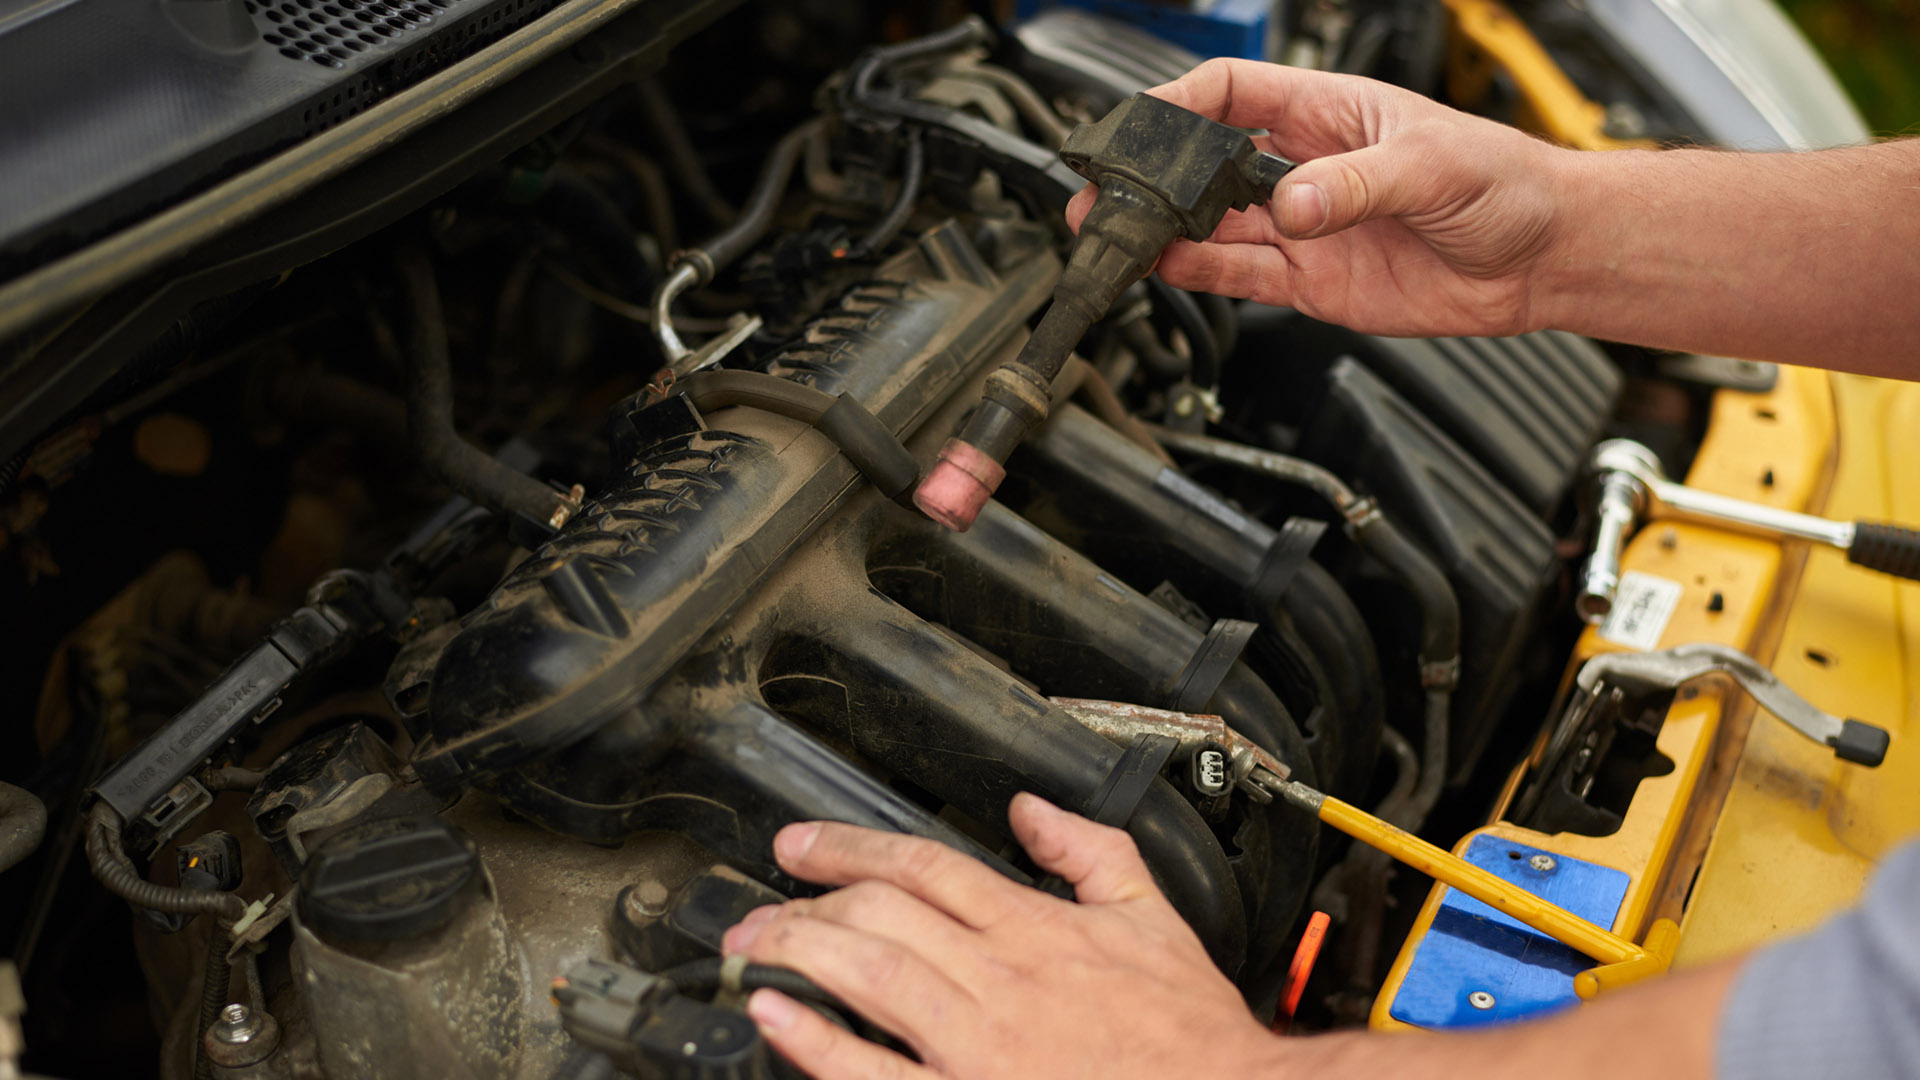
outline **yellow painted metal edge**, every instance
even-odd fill
[[[1884,765],[1869,770],[1837,762],[1829,752],[1762,718],[1750,729],[1688,899],[1677,967],[1707,963],[1813,926],[1854,901],[1882,855],[1920,830],[1920,706],[1912,673],[1920,663],[1920,585],[1861,570],[1831,549],[1811,551],[1798,597],[1788,617],[1772,666],[1781,679],[1824,709],[1886,727],[1893,739]],[[1842,519],[1920,521],[1920,457],[1913,448],[1920,428],[1920,385],[1836,374],[1832,379],[1839,434],[1839,464],[1824,512]]]
[[[1652,146],[1648,140],[1619,140],[1606,134],[1606,108],[1585,96],[1551,57],[1526,25],[1498,0],[1444,0],[1455,19],[1455,52],[1449,64],[1450,94],[1454,101],[1471,102],[1481,97],[1490,73],[1482,58],[1508,72],[1530,115],[1521,119],[1553,140],[1576,148],[1597,150]]]
[[[1696,814],[1716,812],[1719,799],[1698,797],[1725,787],[1708,777],[1722,727],[1744,713],[1723,709],[1720,696],[1712,691],[1681,696],[1670,711],[1655,746],[1676,763],[1670,774],[1642,781],[1618,831],[1608,837],[1540,833],[1501,822],[1467,835],[1454,849],[1461,855],[1476,835],[1493,835],[1627,872],[1630,884],[1612,930],[1635,939],[1651,921],[1667,880],[1675,875],[1672,860]],[[1833,398],[1827,375],[1809,369],[1783,368],[1777,386],[1765,395],[1722,391],[1715,396],[1707,433],[1687,480],[1695,486],[1790,509],[1818,511],[1830,476],[1835,439]],[[1622,567],[1679,582],[1682,596],[1660,645],[1712,640],[1740,647],[1765,659],[1786,615],[1783,597],[1792,597],[1800,559],[1787,557],[1779,544],[1696,526],[1654,523],[1637,533],[1624,555]],[[1390,1015],[1391,1004],[1446,892],[1442,885],[1431,891],[1375,1002],[1369,1024],[1384,1031],[1408,1028]],[[1589,657],[1618,649],[1590,628],[1580,639],[1567,676]]]

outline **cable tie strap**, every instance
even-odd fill
[[[1239,659],[1258,628],[1256,624],[1245,620],[1223,619],[1216,621],[1204,637],[1195,653],[1176,678],[1168,695],[1166,707],[1174,711],[1192,714],[1203,713],[1234,664]]]
[[[1152,733],[1139,733],[1123,752],[1099,787],[1082,808],[1082,815],[1100,824],[1125,829],[1154,780],[1158,778],[1179,747],[1178,740],[1170,736]],[[1070,900],[1073,896],[1073,887],[1057,875],[1049,874],[1035,883],[1037,889]]]
[[[1312,551],[1329,527],[1327,522],[1315,518],[1290,517],[1283,525],[1263,556],[1249,589],[1250,596],[1263,608],[1269,608],[1278,603],[1311,555]]]

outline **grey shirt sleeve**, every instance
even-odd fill
[[[1920,1076],[1920,842],[1910,842],[1882,862],[1860,905],[1804,936],[1773,945],[1754,953],[1736,979],[1719,1026],[1718,1074],[1726,1080],[1822,1077],[1875,1078]]]

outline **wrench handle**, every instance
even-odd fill
[[[1847,549],[1849,561],[1857,565],[1906,579],[1920,581],[1920,530],[1886,523],[1857,522],[1852,544]]]

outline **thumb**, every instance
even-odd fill
[[[1162,896],[1130,836],[1123,831],[1098,824],[1058,808],[1038,797],[1024,792],[1014,798],[1009,810],[1009,822],[1017,838],[1036,864],[1074,885],[1078,900],[1084,904],[1116,903]]]
[[[1406,213],[1437,202],[1438,180],[1428,155],[1417,152],[1407,139],[1397,136],[1380,143],[1349,152],[1313,159],[1294,168],[1279,185],[1268,207],[1276,226],[1285,237],[1300,239],[1329,235],[1369,220]]]

